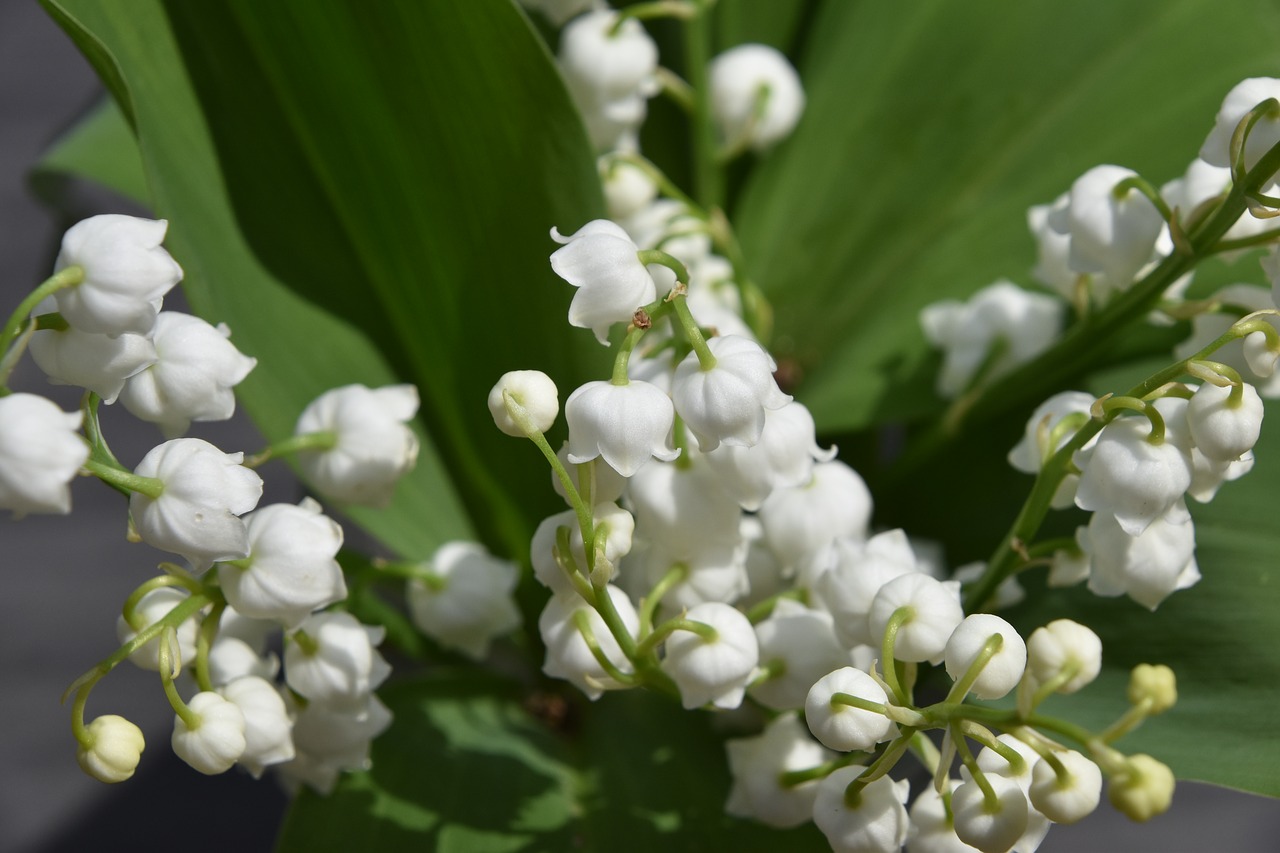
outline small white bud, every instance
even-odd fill
[[[805,105],[805,96],[798,74],[784,55],[774,48],[761,44],[741,44],[715,57],[709,67],[711,110],[722,136],[729,144],[742,142],[757,150],[766,149],[790,134],[799,120]]]
[[[523,429],[513,420],[507,407],[505,395],[510,395],[515,402],[524,408],[537,431],[545,433],[554,423],[559,411],[558,388],[546,373],[534,370],[507,371],[498,381],[488,395],[488,407],[499,430],[514,437],[526,437]]]
[[[868,622],[873,637],[881,638],[895,612],[904,607],[911,610],[909,618],[898,628],[894,649],[895,659],[909,662],[938,661],[942,659],[948,639],[964,618],[958,582],[940,582],[925,574],[910,573],[891,580],[879,590],[872,602]]]
[[[1100,638],[1088,627],[1068,619],[1057,619],[1032,632],[1027,643],[1029,671],[1037,683],[1042,684],[1054,679],[1067,670],[1072,675],[1056,691],[1065,694],[1074,693],[1093,681],[1100,672],[1102,657],[1102,644]]]
[[[198,771],[207,775],[215,775],[227,771],[244,754],[247,744],[245,734],[245,715],[235,703],[214,692],[202,692],[194,696],[187,704],[197,718],[194,727],[189,728],[181,716],[177,716],[171,742],[174,752],[185,762]]]
[[[1035,808],[1053,822],[1067,824],[1075,823],[1094,811],[1101,799],[1102,775],[1099,766],[1080,753],[1072,750],[1054,752],[1054,756],[1063,766],[1066,774],[1060,777],[1048,759],[1037,762],[1033,769],[1033,777],[1029,792],[1030,799]]]
[[[893,721],[883,714],[841,703],[832,703],[832,697],[838,692],[887,706],[889,699],[882,687],[868,674],[852,667],[843,667],[828,674],[814,683],[807,695],[805,703],[805,716],[811,732],[825,745],[832,749],[843,752],[870,750],[877,744],[889,738],[896,729]]]
[[[140,756],[145,747],[145,741],[142,731],[132,722],[118,715],[105,715],[96,718],[86,726],[90,743],[89,747],[83,744],[78,747],[77,760],[85,773],[105,783],[116,783],[124,781],[132,777],[140,760]]]
[[[1018,782],[1011,778],[994,774],[987,774],[987,779],[996,795],[996,803],[988,804],[980,787],[972,780],[963,781],[955,790],[952,797],[955,833],[964,842],[986,853],[1005,853],[1020,839],[1027,828],[1029,807],[1028,800]]]
[[[1025,670],[1027,655],[1025,643],[1014,627],[1002,618],[989,614],[974,614],[965,618],[948,639],[945,651],[945,667],[952,679],[959,680],[977,658],[990,638],[996,634],[1002,638],[1001,646],[989,660],[971,687],[972,695],[982,699],[995,699],[1005,695],[1019,683]]]

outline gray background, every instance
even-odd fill
[[[172,718],[155,676],[125,665],[103,681],[92,695],[88,714],[120,713],[142,726],[149,741],[138,776],[123,785],[105,786],[83,775],[75,762],[68,710],[57,702],[68,683],[115,647],[115,617],[126,594],[151,575],[162,554],[125,541],[123,503],[119,496],[93,482],[80,481],[73,488],[73,517],[35,516],[18,521],[0,518],[0,741],[0,852],[103,850],[268,850],[285,801],[273,781],[254,782],[238,772],[207,779],[181,764],[167,747]],[[33,1],[0,0],[0,297],[0,312],[7,314],[26,291],[47,276],[64,223],[58,222],[27,193],[24,174],[45,146],[100,94],[96,78],[76,50]],[[1105,805],[1081,826],[1053,828],[1042,851],[1213,851],[1248,853],[1280,850],[1280,807],[1275,802],[1204,786],[1182,785],[1172,812],[1143,827],[1131,823]],[[148,426],[129,428],[122,417],[107,417],[105,427],[114,450],[129,465],[162,438]],[[261,444],[252,427],[241,416],[231,423],[194,431],[228,450],[253,450]],[[77,404],[78,394],[51,387],[26,363],[15,378],[15,388],[53,395],[68,410]],[[281,467],[267,467],[268,501],[296,500],[297,488]],[[131,212],[122,201],[86,189],[78,213]]]

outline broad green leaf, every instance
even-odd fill
[[[1280,445],[1280,407],[1270,405],[1255,469],[1242,479],[1225,485],[1210,505],[1191,504],[1196,530],[1196,557],[1204,578],[1192,588],[1171,594],[1153,613],[1127,599],[1099,599],[1084,589],[1051,591],[1035,604],[1015,611],[1019,628],[1030,629],[1055,618],[1071,618],[1090,626],[1104,641],[1104,670],[1099,680],[1076,696],[1056,698],[1045,709],[1100,730],[1126,710],[1125,690],[1130,669],[1138,663],[1167,663],[1178,677],[1179,698],[1175,707],[1117,743],[1126,753],[1146,752],[1168,763],[1180,779],[1198,780],[1276,797],[1280,795],[1280,741],[1274,735],[1280,680],[1280,619],[1280,534],[1274,520],[1275,495],[1280,491],[1280,457],[1266,450]]]
[[[816,3],[811,0],[789,0],[785,3],[774,0],[719,0],[714,7],[714,28],[715,50],[720,52],[745,43],[766,43],[788,54],[793,50],[808,17],[812,15]]]
[[[776,354],[803,372],[800,394],[824,430],[838,431],[930,413],[938,407],[931,390],[935,366],[916,321],[920,307],[944,297],[964,297],[1002,276],[1027,284],[1034,250],[1023,220],[1028,206],[1051,201],[1092,165],[1115,162],[1138,170],[1157,184],[1179,175],[1196,155],[1224,93],[1241,78],[1280,71],[1274,48],[1280,29],[1280,4],[1267,0],[1224,4],[1203,0],[1137,0],[1125,3],[965,2],[859,3],[827,0],[813,22],[801,64],[809,105],[796,134],[766,160],[748,185],[734,216],[754,274],[776,304]]]
[[[608,695],[593,705],[552,695],[542,697],[555,712],[537,720],[522,706],[520,687],[490,675],[445,671],[383,691],[383,698],[396,715],[392,728],[373,744],[372,770],[345,777],[329,799],[304,791],[291,812],[278,844],[281,852],[361,848],[394,851],[628,851],[826,850],[825,842],[812,826],[785,833],[724,816],[727,775],[721,739],[710,731],[707,715],[683,711],[673,701],[643,693]]]
[[[423,416],[432,440],[390,515],[359,514],[360,520],[397,550],[421,556],[442,540],[468,534],[459,496],[491,543],[509,553],[524,549],[530,520],[555,500],[533,449],[494,430],[483,399],[490,385],[505,370],[537,366],[572,388],[582,359],[601,358],[602,349],[564,324],[570,289],[549,273],[550,226],[573,229],[597,214],[600,202],[591,154],[559,78],[525,19],[506,1],[361,7],[338,3],[93,3],[71,0],[51,7],[90,57],[118,77],[127,92],[157,210],[172,221],[170,244],[187,269],[191,302],[205,316],[230,322],[238,344],[265,364],[245,385],[246,402],[269,437],[288,433],[301,407],[323,389],[348,382],[413,381],[423,394]]]
[[[32,186],[46,202],[56,207],[63,203],[68,180],[86,178],[143,204],[148,202],[147,182],[136,141],[124,115],[114,101],[105,99],[84,116],[74,127],[60,137],[43,156],[30,175]]]

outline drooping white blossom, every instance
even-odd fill
[[[43,329],[32,333],[28,346],[32,358],[53,384],[82,387],[99,395],[105,404],[113,404],[129,378],[155,362],[156,354],[155,347],[146,335],[126,332],[115,337],[82,331],[68,325],[65,329]],[[34,316],[56,311],[54,297],[48,297],[32,312]]]
[[[58,271],[74,265],[84,269],[84,279],[80,284],[59,290],[55,295],[58,310],[69,324],[80,331],[114,336],[126,333],[147,334],[154,323],[162,298],[182,277],[182,270],[162,246],[168,223],[117,214],[103,214],[81,221],[65,233],[55,267]]]
[[[977,853],[977,849],[960,840],[955,831],[952,818],[940,794],[931,784],[919,792],[909,811],[910,825],[906,847],[907,853]],[[953,790],[957,782],[949,779],[946,784],[948,792]]]
[[[680,453],[668,445],[668,438],[674,419],[674,412],[670,399],[660,390],[647,382],[633,381],[621,386],[605,381],[591,381],[574,390],[565,404],[565,417],[569,430],[569,462],[580,464],[599,458],[624,477],[631,477],[653,457],[666,461],[674,460]]]
[[[1192,334],[1188,339],[1174,348],[1174,356],[1179,359],[1188,358],[1216,340],[1242,316],[1253,311],[1276,308],[1271,291],[1260,286],[1248,284],[1232,284],[1217,291],[1209,298],[1224,307],[1221,312],[1201,312],[1192,317]],[[1275,358],[1269,355],[1263,360],[1259,357],[1265,349],[1265,338],[1249,347],[1254,356],[1251,360],[1246,354],[1246,340],[1234,340],[1217,349],[1211,358],[1216,361],[1236,369],[1244,380],[1254,386],[1264,399],[1273,399],[1280,395],[1280,373],[1274,370]],[[1280,328],[1280,317],[1264,315],[1259,319]],[[1263,370],[1255,372],[1254,363]]]
[[[944,353],[943,364],[938,376],[937,391],[942,397],[953,398],[964,392],[986,364],[985,381],[1007,373],[1047,349],[1059,335],[1063,320],[1063,304],[1057,299],[1028,291],[1002,280],[978,291],[966,302],[946,300],[926,306],[921,312],[920,321],[927,339]]]
[[[823,676],[848,662],[848,655],[836,640],[832,616],[826,612],[811,609],[791,599],[779,599],[769,617],[755,624],[759,650],[760,665],[765,668],[777,661],[781,666],[780,674],[755,684],[748,691],[753,699],[772,709],[785,710],[803,707],[811,686]]]
[[[1079,422],[1077,428],[1087,421],[1095,397],[1084,392],[1066,391],[1054,395],[1036,408],[1026,426],[1023,437],[1008,454],[1008,461],[1017,470],[1030,474],[1038,474],[1046,460],[1074,436],[1076,429],[1062,429],[1055,442],[1052,437],[1056,428],[1067,418]],[[1055,493],[1052,504],[1054,508],[1065,508],[1073,503],[1079,475],[1068,472]]]
[[[1113,165],[1100,165],[1090,169],[1072,183],[1064,223],[1051,215],[1049,226],[1070,236],[1067,265],[1078,273],[1100,274],[1100,278],[1094,282],[1095,296],[1103,300],[1110,292],[1126,289],[1141,269],[1151,261],[1155,253],[1157,240],[1164,226],[1164,220],[1150,200],[1135,188],[1118,195],[1115,188],[1122,182],[1137,175],[1131,169]]]
[[[805,106],[805,95],[798,74],[784,55],[773,47],[761,44],[742,44],[716,56],[709,65],[711,111],[722,137],[729,145],[742,144],[759,151],[770,147],[790,134],[798,122]]]
[[[690,709],[712,704],[720,708],[730,709],[738,707],[742,702],[746,686],[759,662],[758,644],[754,630],[745,615],[728,605],[717,602],[708,602],[689,608],[685,619],[710,626],[715,634],[714,640],[692,631],[678,630],[667,639],[661,668],[679,687],[683,707]]]
[[[391,725],[393,715],[374,693],[366,693],[355,706],[336,708],[320,703],[312,702],[296,712],[292,735],[296,754],[294,760],[274,766],[288,785],[306,784],[325,795],[332,791],[340,772],[364,770],[370,766],[369,755],[371,741]]]
[[[833,615],[837,637],[846,649],[862,644],[878,644],[881,639],[872,635],[867,621],[872,600],[883,585],[896,577],[921,570],[905,532],[899,528],[877,534],[864,542],[858,539],[844,538],[835,541],[834,563],[818,577],[815,589],[823,604]]]
[[[244,518],[249,542],[249,555],[243,560],[220,564],[218,570],[219,583],[229,603],[240,613],[247,617],[277,621],[289,629],[295,627],[315,611],[347,597],[344,575],[336,557],[344,538],[341,526],[323,514],[318,503],[308,498],[297,505],[275,504],[256,510]]]
[[[775,489],[763,503],[758,514],[764,527],[765,540],[774,553],[788,566],[797,567],[815,558],[840,538],[865,539],[872,509],[871,495],[861,476],[844,462],[834,459],[814,464],[809,482],[797,487]]]
[[[286,635],[284,649],[285,679],[291,689],[312,702],[336,709],[351,709],[363,706],[369,693],[380,685],[390,675],[390,667],[375,647],[385,636],[385,627],[364,625],[348,612],[323,612],[314,614],[300,624],[296,631]]]
[[[255,472],[242,466],[243,453],[227,454],[202,439],[183,438],[167,441],[147,453],[135,469],[135,475],[159,480],[163,489],[156,498],[136,491],[130,498],[130,514],[141,539],[155,547],[185,556],[197,571],[203,571],[215,562],[245,558],[249,552],[247,528],[240,516],[254,509],[262,493],[262,480]]]
[[[733,739],[725,742],[732,783],[725,809],[728,814],[755,820],[776,828],[790,828],[811,820],[819,783],[817,779],[790,786],[782,786],[780,777],[787,772],[806,770],[819,766],[836,756],[811,738],[796,713],[779,714],[759,736]]]
[[[905,805],[909,792],[909,784],[906,779],[897,781],[888,776],[883,776],[863,787],[855,803],[851,805],[845,796],[846,788],[866,769],[858,764],[836,769],[820,783],[815,801],[813,818],[835,853],[897,853],[906,839],[909,821]]]
[[[235,407],[234,387],[244,379],[256,364],[256,359],[244,355],[229,341],[230,329],[224,324],[215,327],[197,317],[177,312],[160,312],[150,335],[157,356],[154,362],[127,380],[120,398],[126,408],[139,419],[157,423],[168,438],[184,434],[192,421],[221,421],[231,417]]]
[[[539,618],[539,631],[546,650],[543,673],[570,681],[592,699],[597,699],[606,689],[615,689],[622,686],[598,663],[577,624],[577,619],[583,619],[594,640],[606,658],[621,672],[628,673],[633,669],[617,641],[598,612],[576,595],[552,596]],[[631,600],[621,588],[609,584],[605,589],[626,631],[633,636],[639,631],[639,617]]]
[[[1096,444],[1075,452],[1073,459],[1082,472],[1074,501],[1082,509],[1114,517],[1124,531],[1136,537],[1156,519],[1180,505],[1185,518],[1185,507],[1180,500],[1191,483],[1191,464],[1189,448],[1181,445],[1172,434],[1177,425],[1165,418],[1166,438],[1159,445],[1149,442],[1152,426],[1146,417],[1120,417],[1107,424],[1098,435]]]
[[[1187,406],[1187,421],[1194,446],[1210,460],[1227,463],[1237,460],[1252,449],[1260,434],[1264,412],[1262,400],[1255,389],[1246,382],[1241,386],[1239,400],[1234,399],[1233,386],[1220,386],[1206,381],[1195,392]]]
[[[1200,151],[1200,158],[1212,165],[1225,168],[1231,166],[1230,152],[1231,140],[1239,123],[1249,111],[1264,101],[1274,98],[1280,99],[1280,79],[1259,77],[1245,79],[1232,88],[1225,97],[1215,118],[1214,125]],[[1267,151],[1280,140],[1280,112],[1271,109],[1252,128],[1243,150],[1245,170],[1252,169]]]
[[[260,677],[246,675],[222,687],[218,692],[240,709],[244,719],[245,749],[237,760],[256,778],[260,778],[266,767],[294,759],[295,753],[292,738],[292,721],[285,703],[275,685]]]
[[[429,566],[434,579],[431,583],[416,579],[410,580],[407,587],[408,604],[415,626],[445,646],[455,649],[478,661],[485,656],[493,639],[513,630],[521,624],[521,616],[512,596],[519,574],[517,564],[491,556],[479,543],[455,541],[440,546],[430,560]]]
[[[607,345],[609,328],[616,323],[629,323],[637,309],[655,300],[658,286],[638,255],[638,247],[622,227],[608,220],[592,220],[566,238],[552,228],[551,237],[563,246],[550,256],[551,265],[556,274],[577,289],[569,308],[568,318],[571,325],[592,330],[599,342]]]
[[[1118,520],[1104,513],[1095,513],[1087,529],[1082,528],[1078,537],[1079,545],[1091,558],[1091,572],[1088,583],[1090,590],[1101,596],[1126,595],[1153,611],[1171,592],[1192,586],[1201,578],[1194,555],[1195,531],[1184,504],[1180,500],[1168,513],[1155,519],[1136,536],[1130,535]]]
[[[615,28],[619,16],[614,10],[602,9],[576,17],[561,32],[557,60],[568,89],[585,121],[589,137],[598,150],[635,147],[634,134],[645,118],[648,98],[657,92],[657,47],[638,20],[628,18]]]
[[[64,412],[50,400],[33,394],[15,393],[0,398],[0,508],[12,510],[17,516],[32,512],[69,513],[71,501],[69,484],[89,457],[89,446],[78,432],[83,416],[81,412]]]
[[[419,446],[418,439],[408,425],[417,412],[419,401],[417,388],[404,384],[373,389],[356,384],[329,390],[308,405],[301,414],[295,428],[295,435],[324,434],[332,436],[333,446],[323,450],[312,450],[299,454],[298,460],[306,476],[317,489],[334,500],[380,507],[389,504],[397,481],[415,465]]]
[[[245,717],[238,705],[215,692],[206,691],[196,694],[187,704],[195,716],[195,723],[191,726],[180,716],[176,716],[171,742],[174,752],[186,763],[203,774],[214,775],[228,771],[244,753],[247,745],[245,734]]]
[[[942,582],[922,573],[911,573],[895,578],[881,587],[873,600],[868,616],[868,623],[873,637],[881,638],[895,612],[902,608],[909,608],[910,614],[897,630],[893,656],[898,660],[919,662],[924,661],[938,662],[942,659],[949,637],[965,617],[960,602],[959,582],[952,581]]]
[[[755,341],[735,336],[709,338],[707,345],[715,359],[715,366],[709,369],[702,368],[696,353],[690,353],[677,367],[673,382],[672,399],[676,409],[705,452],[714,451],[722,442],[728,445],[750,447],[758,442],[764,427],[766,409],[780,409],[793,399],[781,391],[773,377],[777,365],[770,355]]]
[[[117,617],[116,632],[121,645],[130,642],[139,632],[168,615],[173,609],[187,600],[191,594],[186,590],[176,587],[161,587],[149,591],[140,598],[133,609],[133,625],[122,616]],[[201,621],[198,614],[194,614],[175,626],[170,650],[175,668],[184,667],[195,662],[196,643]],[[163,638],[157,636],[133,651],[128,659],[142,669],[159,671],[159,644]]]
[[[758,441],[752,446],[736,446],[725,443],[706,455],[706,459],[744,509],[755,511],[774,488],[802,486],[810,481],[814,461],[827,462],[835,458],[835,449],[823,450],[817,446],[814,421],[807,408],[793,401],[778,409],[766,409],[764,425]]]

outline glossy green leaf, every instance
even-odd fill
[[[1274,521],[1274,496],[1280,492],[1280,457],[1265,451],[1280,444],[1280,406],[1270,405],[1255,469],[1241,480],[1225,484],[1210,505],[1191,504],[1196,530],[1196,557],[1204,577],[1195,587],[1173,593],[1153,613],[1127,599],[1099,599],[1084,589],[1050,591],[1034,605],[1015,611],[1019,627],[1030,629],[1055,618],[1072,618],[1092,627],[1104,641],[1104,670],[1098,681],[1077,695],[1052,699],[1045,709],[1099,730],[1123,714],[1129,672],[1136,663],[1167,663],[1178,677],[1179,700],[1173,709],[1116,743],[1125,753],[1146,752],[1170,764],[1179,778],[1203,781],[1271,796],[1280,796],[1280,741],[1274,735],[1280,680],[1280,619],[1280,533]]]
[[[1196,155],[1224,93],[1241,78],[1280,71],[1274,48],[1280,29],[1280,3],[1264,0],[1225,4],[1202,0],[1143,0],[1123,3],[967,2],[863,3],[828,0],[814,19],[801,63],[809,104],[797,133],[764,162],[746,190],[735,219],[756,278],[777,304],[777,355],[803,372],[800,394],[824,430],[846,430],[937,410],[931,387],[936,365],[916,322],[920,307],[944,297],[965,297],[1001,276],[1028,284],[1034,249],[1023,220],[1029,205],[1051,201],[1091,165],[1114,162],[1136,169],[1158,184],[1180,174]]]
[[[485,674],[443,672],[383,691],[383,698],[396,715],[392,728],[373,744],[372,770],[344,777],[334,795],[324,799],[306,791],[299,797],[279,840],[280,851],[363,848],[384,851],[605,851],[645,853],[661,849],[676,851],[800,851],[828,849],[813,825],[784,833],[724,816],[723,805],[728,780],[721,739],[710,731],[707,715],[685,712],[670,700],[644,693],[611,694],[594,703],[539,694],[545,712],[539,719],[524,709],[519,686]]]
[[[172,221],[169,244],[186,267],[188,293],[200,314],[230,323],[240,348],[271,364],[243,385],[246,404],[268,436],[286,435],[302,406],[325,388],[350,382],[414,381],[423,395],[422,415],[432,439],[390,514],[357,514],[362,523],[396,549],[420,556],[444,539],[468,535],[462,503],[468,504],[477,528],[503,551],[523,551],[531,520],[555,500],[533,449],[496,432],[483,401],[488,388],[504,370],[538,366],[567,384],[580,377],[580,360],[602,357],[603,349],[564,326],[569,291],[549,270],[550,226],[573,229],[597,213],[600,201],[593,160],[575,114],[543,47],[518,11],[507,1],[356,7],[341,3],[67,3],[49,6],[107,76],[117,76],[127,92],[157,210]]]

